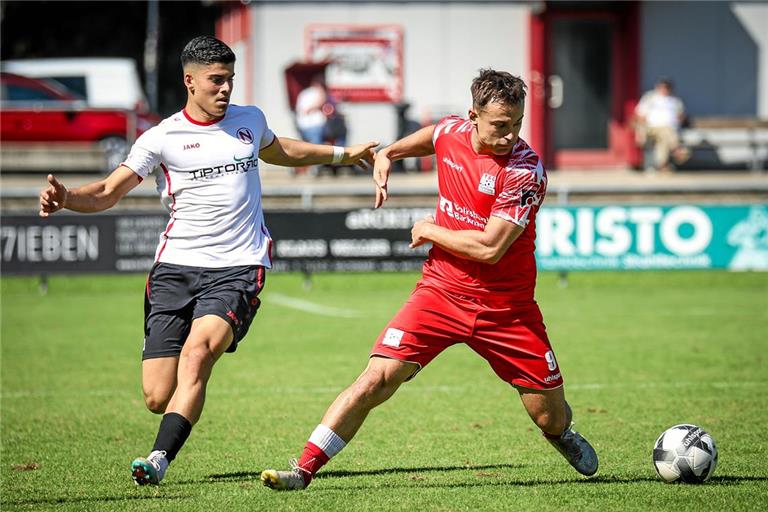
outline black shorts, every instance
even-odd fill
[[[261,266],[241,266],[221,268],[205,268],[162,263],[156,263],[150,271],[145,292],[145,334],[142,359],[179,356],[194,319],[207,315],[216,315],[227,321],[232,328],[234,337],[226,352],[234,352],[246,333],[260,305],[259,294],[263,288],[265,279],[265,268]]]

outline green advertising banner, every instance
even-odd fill
[[[631,270],[654,269],[692,269],[725,268],[733,270],[768,270],[768,205],[716,205],[630,206],[542,208],[537,215],[537,259],[540,270],[585,270],[612,269]]]
[[[543,207],[536,215],[538,269],[560,271],[593,270],[695,269],[768,270],[768,204],[746,205],[609,206],[589,207]],[[0,229],[0,252],[3,274],[24,274],[70,272],[132,272],[148,270],[154,261],[159,238],[168,222],[167,214],[160,212],[122,212],[117,214],[87,215],[65,214],[43,219],[36,215],[4,215]],[[428,244],[414,250],[409,247],[411,227],[415,221],[433,212],[433,208],[389,208],[308,212],[299,211],[267,212],[265,217],[274,241],[274,271],[390,271],[419,270],[426,256]]]

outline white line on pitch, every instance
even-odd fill
[[[360,313],[355,310],[331,307],[322,305],[296,298],[276,293],[271,293],[265,296],[266,303],[274,303],[286,307],[302,311],[316,314],[324,316],[347,318],[352,318],[359,317]]]

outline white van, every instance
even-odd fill
[[[72,91],[82,96],[90,107],[101,108],[118,108],[144,112],[148,110],[148,104],[141,85],[135,60],[127,58],[53,58],[51,59],[23,59],[1,61],[0,70],[34,78],[52,79],[59,82]]]

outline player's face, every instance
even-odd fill
[[[524,115],[524,104],[511,105],[495,102],[491,102],[481,109],[470,109],[469,118],[475,127],[473,134],[473,141],[476,150],[480,153],[486,154],[503,155],[510,153],[517,142]]]
[[[191,101],[210,118],[214,119],[223,117],[228,107],[233,86],[234,72],[234,63],[214,63],[206,65],[191,64],[185,68],[184,82],[190,94]]]

